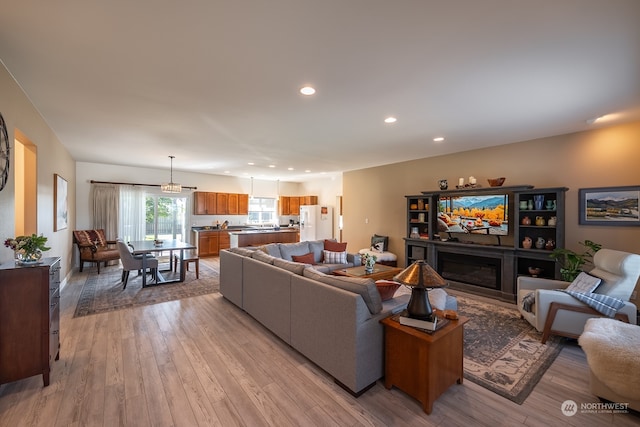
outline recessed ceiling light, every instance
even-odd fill
[[[288,169],[289,171],[293,171],[295,169],[293,167],[289,167]]]
[[[229,174],[231,172],[227,170],[223,172],[226,174]]]
[[[252,166],[256,164],[253,162],[249,162],[246,164],[251,165],[252,165]]]
[[[315,94],[316,90],[313,87],[309,86],[305,86],[300,89],[300,93],[304,95],[309,96]]]
[[[445,138],[443,137],[437,137],[433,138],[433,141],[436,142],[441,142],[445,140]]]
[[[385,123],[390,124],[397,122],[397,118],[391,116],[384,119],[384,121]]]
[[[311,171],[312,170],[307,170],[309,169],[305,170],[305,173],[310,173]]]
[[[269,168],[275,168],[276,166],[272,164],[268,165]]]

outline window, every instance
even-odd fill
[[[275,198],[266,198],[254,197],[249,199],[249,215],[248,222],[251,224],[278,224],[277,215],[277,204]]]
[[[168,240],[175,239],[186,241],[186,206],[188,199],[185,197],[176,197],[147,194],[145,198],[145,239],[152,239]]]

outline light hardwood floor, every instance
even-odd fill
[[[360,398],[353,397],[334,384],[330,377],[220,295],[216,294],[72,319],[78,297],[87,273],[75,273],[62,291],[61,336],[61,358],[53,367],[50,387],[42,388],[42,375],[3,385],[0,389],[0,426],[235,426],[391,426],[545,426],[554,425],[597,426],[610,425],[623,426],[640,425],[638,414],[577,414],[570,418],[561,414],[560,404],[569,398],[579,404],[598,401],[588,393],[587,367],[584,354],[575,343],[568,343],[523,405],[517,405],[468,381],[452,387],[435,402],[432,415],[425,415],[419,403],[396,389],[386,390],[380,381]],[[200,262],[218,262],[215,258]]]

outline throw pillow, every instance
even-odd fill
[[[386,236],[374,234],[371,239],[371,244],[372,250],[375,250],[379,252],[383,252],[388,250],[388,240],[389,240],[388,236]],[[374,245],[377,248],[379,247],[378,243],[382,243],[382,245],[380,250],[376,249],[373,249]]]
[[[339,252],[335,252],[327,250],[323,250],[324,259],[323,263],[328,264],[347,264],[347,255],[346,251]]]
[[[302,255],[292,255],[292,260],[295,262],[307,264],[311,264],[311,265],[315,264],[314,255],[312,252]]]
[[[574,280],[565,290],[586,293],[592,293],[600,284],[602,280],[585,272],[581,272]]]
[[[380,253],[384,252],[384,243],[380,241],[375,243],[371,245],[371,251],[377,252]]]
[[[386,301],[392,299],[397,289],[399,288],[400,284],[396,282],[389,280],[377,280],[375,283],[379,293],[382,301]]]
[[[346,251],[347,243],[345,242],[343,243],[325,239],[324,242],[324,250],[326,251],[337,252],[341,252]]]

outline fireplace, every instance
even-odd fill
[[[490,289],[501,290],[501,259],[479,256],[440,252],[438,256],[437,271],[445,279]]]

